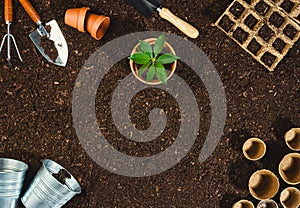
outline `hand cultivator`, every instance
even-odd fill
[[[37,12],[33,7],[28,0],[19,0],[21,4],[32,20],[37,24],[38,28],[29,35],[32,41],[38,50],[46,60],[50,61],[49,62],[59,66],[66,66],[68,58],[68,47],[65,39],[56,21],[53,20],[43,25],[40,17]],[[13,5],[12,0],[4,0],[4,19],[7,25],[7,34],[3,38],[0,48],[0,52],[2,51],[6,38],[7,40],[7,59],[11,67],[11,42],[13,42],[17,52],[20,61],[23,61],[18,48],[14,37],[11,33],[10,26],[13,20]],[[49,44],[49,40],[52,45],[52,49],[54,45],[54,50],[45,51],[43,47],[46,43]],[[49,52],[54,51],[51,53]]]
[[[4,0],[4,19],[7,26],[7,34],[3,37],[0,48],[0,52],[2,51],[4,44],[4,43],[7,38],[7,59],[10,65],[11,65],[11,61],[10,63],[11,57],[11,39],[16,49],[18,56],[21,62],[23,61],[22,59],[19,51],[14,37],[11,33],[10,28],[10,26],[13,20],[13,7],[12,0]]]

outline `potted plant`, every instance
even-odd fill
[[[129,56],[130,62],[130,66],[133,73],[136,78],[142,82],[149,84],[154,85],[162,83],[166,84],[168,79],[172,76],[176,68],[177,60],[181,58],[177,56],[173,48],[170,44],[166,42],[164,33],[157,38],[152,38],[144,40],[140,40],[138,44],[133,49],[130,58]],[[166,71],[168,68],[169,72]]]

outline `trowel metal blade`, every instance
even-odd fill
[[[159,9],[160,1],[161,0],[126,0],[127,3],[131,5],[142,15],[148,18],[151,17],[152,13],[157,10],[158,7]]]
[[[57,56],[56,60],[52,60],[45,52],[41,45],[41,39],[42,37],[38,29],[34,31],[29,35],[36,47],[45,59],[49,61],[49,62],[59,66],[66,66],[68,59],[68,48],[67,43],[59,27],[59,26],[55,20],[51,20],[51,21],[45,24],[51,28],[50,33],[49,40],[53,41],[56,49],[58,53],[58,58]],[[46,38],[45,35],[44,38]]]

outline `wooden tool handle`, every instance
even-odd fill
[[[4,21],[7,22],[12,22],[13,20],[13,7],[12,0],[4,0]]]
[[[27,13],[34,22],[38,24],[39,23],[41,22],[41,19],[37,12],[33,7],[29,1],[27,0],[19,0],[19,1]]]
[[[162,8],[159,13],[160,16],[165,19],[172,23],[175,26],[184,33],[188,36],[192,38],[197,38],[199,34],[199,31],[194,27],[173,14],[170,10],[166,8]]]

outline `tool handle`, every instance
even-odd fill
[[[13,20],[13,5],[12,0],[4,0],[4,21],[7,22],[12,22]]]
[[[36,10],[35,10],[31,4],[28,0],[19,0],[19,1],[27,13],[34,22],[38,24],[41,22],[41,19],[39,15]]]
[[[199,31],[194,27],[173,14],[170,10],[166,8],[162,8],[159,13],[159,14],[162,18],[167,20],[170,22],[180,30],[184,33],[191,38],[197,38],[199,34]]]

